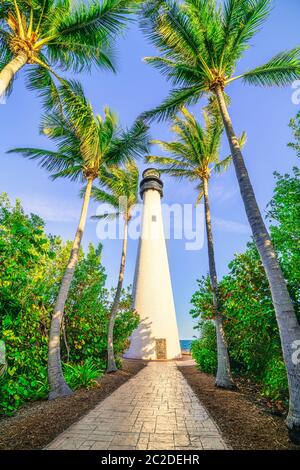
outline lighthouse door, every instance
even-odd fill
[[[165,338],[160,338],[155,340],[156,342],[156,356],[157,360],[162,360],[167,359],[166,340]]]

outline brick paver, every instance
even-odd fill
[[[66,449],[125,450],[137,449],[144,450],[188,450],[227,449],[217,427],[188,384],[176,366],[175,362],[151,362],[134,377],[120,387],[85,416],[56,438],[47,448],[62,450]]]

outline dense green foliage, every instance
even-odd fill
[[[295,118],[290,120],[290,127],[292,130],[294,137],[295,140],[289,144],[289,146],[295,149],[297,153],[298,157],[300,157],[300,111],[299,111]]]
[[[35,215],[26,216],[19,201],[12,207],[6,195],[2,195],[0,202],[0,339],[5,341],[6,349],[7,371],[0,379],[0,413],[10,413],[26,401],[45,397],[48,389],[47,378],[47,356],[48,334],[53,305],[69,255],[71,242],[64,243],[59,239],[45,234],[43,221]],[[106,369],[106,343],[111,297],[110,293],[105,289],[106,272],[101,264],[101,245],[96,249],[90,244],[87,254],[80,252],[80,258],[75,273],[66,307],[62,345],[62,357],[67,380],[72,388],[83,386],[91,386],[96,378]],[[129,336],[138,323],[138,317],[131,309],[131,300],[128,292],[124,292],[116,321],[115,336],[115,350],[118,358],[128,344]]]
[[[228,343],[232,366],[234,372],[249,377],[262,385],[263,393],[273,399],[279,399],[286,400],[288,396],[287,379],[281,351],[280,339],[270,292],[268,282],[257,251],[253,243],[249,243],[247,249],[244,253],[236,255],[234,259],[229,265],[229,274],[224,277],[219,284],[219,291],[224,318],[225,332]],[[299,316],[300,296],[299,282],[300,270],[299,254],[300,242],[300,187],[299,170],[294,169],[294,174],[281,176],[275,173],[277,181],[274,195],[270,204],[268,215],[272,223],[271,228],[272,237],[297,311]],[[193,317],[200,320],[198,325],[202,333],[202,338],[193,344],[193,355],[201,369],[206,372],[213,373],[216,369],[216,347],[215,334],[212,321],[214,314],[210,283],[208,278],[203,278],[198,282],[199,288],[192,298],[193,308],[191,312]]]
[[[193,356],[201,370],[211,374],[215,374],[217,370],[217,360],[216,337],[216,331],[213,322],[209,321],[201,321],[198,326],[201,330],[201,339],[192,343],[191,351]]]
[[[291,176],[287,175],[282,176],[277,173],[275,175],[277,182],[275,189],[273,198],[269,205],[268,217],[272,224],[270,228],[271,235],[279,257],[285,277],[288,281],[288,286],[292,297],[295,301],[295,308],[299,315],[300,297],[300,170],[295,167]]]

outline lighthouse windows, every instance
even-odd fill
[[[156,222],[157,220],[157,219],[156,215],[152,215],[152,222]]]

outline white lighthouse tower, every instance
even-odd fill
[[[134,306],[140,316],[140,325],[132,334],[130,347],[124,357],[148,360],[162,360],[180,358],[181,354],[171,281],[163,225],[161,205],[161,199],[163,195],[163,183],[160,178],[159,172],[155,169],[148,169],[143,172],[143,178],[140,185],[140,193],[144,203],[141,233],[137,258],[133,293],[134,297]]]

